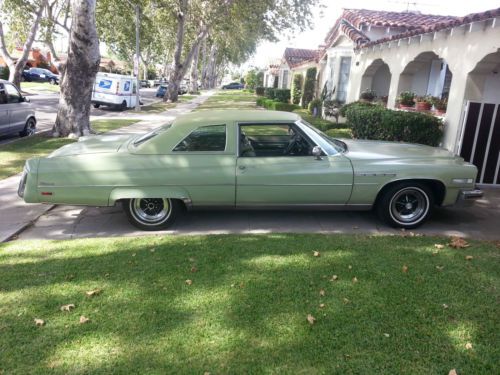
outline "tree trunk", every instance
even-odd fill
[[[77,137],[91,133],[89,118],[91,95],[93,86],[100,62],[99,43],[95,21],[95,14],[96,0],[71,0],[72,21],[70,31],[67,62],[64,66],[60,86],[61,91],[57,116],[53,131],[54,137]]]
[[[215,87],[216,85],[216,68],[217,50],[217,46],[214,44],[211,49],[209,60],[209,65],[207,73],[207,87],[211,89]]]
[[[201,71],[201,84],[203,89],[207,89],[206,83],[207,63],[207,38],[203,38],[202,52]]]
[[[190,83],[190,93],[198,93],[198,68],[199,54],[200,44],[198,43],[195,48],[194,52],[191,66]]]
[[[45,5],[45,0],[40,5],[35,16],[35,20],[31,27],[24,45],[21,57],[15,62],[8,52],[6,47],[2,23],[0,22],[0,54],[9,67],[9,81],[19,88],[21,83],[22,72],[28,59],[30,51],[39,27]]]

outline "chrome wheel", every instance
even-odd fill
[[[397,223],[402,225],[409,224],[416,224],[425,218],[429,210],[430,202],[426,192],[419,188],[415,187],[406,187],[395,193],[390,201],[389,208],[391,218]]]
[[[149,225],[156,226],[163,223],[169,219],[172,211],[172,207],[170,199],[162,198],[139,198],[129,200],[129,209],[131,214],[137,222],[147,226]]]

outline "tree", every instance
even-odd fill
[[[22,73],[27,61],[41,21],[44,8],[46,4],[46,0],[41,0],[35,3],[27,1],[0,0],[0,10],[7,15],[10,15],[14,21],[18,20],[17,16],[23,19],[27,18],[32,22],[29,31],[25,32],[22,41],[23,44],[21,57],[16,61],[8,51],[2,22],[0,18],[0,54],[3,58],[9,68],[9,81],[18,87],[20,87]],[[34,16],[34,20],[30,19]]]
[[[248,71],[244,79],[245,79],[246,87],[253,90],[257,85],[257,72],[253,69],[252,69]]]
[[[307,69],[306,74],[303,91],[302,98],[302,108],[308,108],[309,103],[313,100],[315,90],[316,80],[317,69],[314,67]]]
[[[72,21],[70,30],[67,62],[62,69],[62,78],[60,84],[61,91],[57,116],[53,131],[54,137],[77,137],[91,133],[89,118],[90,110],[91,92],[100,61],[99,42],[96,29],[95,14],[96,0],[71,0],[71,9]]]

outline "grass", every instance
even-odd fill
[[[60,92],[60,90],[59,85],[52,85],[48,83],[40,82],[22,82],[21,85],[21,89],[22,91],[33,92],[45,91],[54,92]]]
[[[65,138],[53,138],[45,134],[38,134],[34,136],[20,139],[5,145],[0,146],[0,180],[16,174],[22,171],[25,162],[28,158],[44,156],[59,148],[76,140]],[[117,119],[105,119],[103,120],[96,120],[91,122],[92,128],[99,133],[106,132],[118,128],[130,125],[138,121],[137,120]]]
[[[256,109],[256,95],[252,93],[241,91],[243,90],[220,90],[215,94],[209,97],[204,103],[199,106],[196,110],[226,109]]]
[[[500,354],[500,312],[498,307],[500,284],[499,249],[487,242],[475,242],[467,249],[435,249],[434,243],[445,243],[445,239],[418,237],[382,237],[275,234],[263,235],[185,237],[179,236],[58,241],[10,242],[0,246],[0,371],[11,374],[76,374],[93,373],[201,374],[206,371],[215,374],[446,374],[455,367],[459,374],[497,374]],[[72,312],[60,312],[60,305],[76,304]],[[86,292],[98,288],[103,292],[88,298]],[[309,313],[317,319],[312,326],[305,320]],[[34,318],[45,320],[45,326],[35,327]],[[90,319],[89,323],[79,324],[82,315]],[[463,258],[470,253],[474,258],[468,261]],[[333,273],[339,278],[331,282]]]
[[[178,102],[179,103],[187,102],[197,97],[196,95],[183,95],[178,97],[179,99],[177,103],[176,103],[166,102],[161,101],[145,106],[141,106],[141,112],[154,113],[160,113],[165,111],[169,109],[175,108]]]

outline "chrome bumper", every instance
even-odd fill
[[[479,189],[475,189],[471,190],[464,190],[460,191],[459,198],[459,200],[470,200],[477,199],[483,197],[483,191]]]

